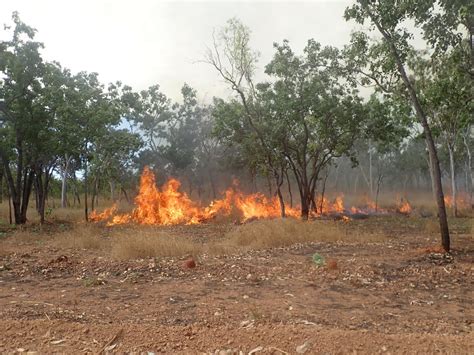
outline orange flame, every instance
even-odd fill
[[[235,211],[243,217],[243,221],[253,218],[262,218],[277,217],[281,215],[279,202],[276,197],[270,199],[259,193],[249,195],[245,195],[238,190],[237,183],[226,191],[223,198],[212,201],[209,206],[202,208],[190,199],[186,193],[179,191],[180,183],[177,179],[169,179],[161,189],[157,189],[154,173],[146,166],[140,180],[139,193],[135,199],[136,207],[130,214],[118,215],[114,216],[108,225],[124,224],[134,222],[139,224],[158,225],[193,224],[198,224],[215,217],[219,215],[228,216]],[[298,210],[286,207],[286,213],[290,216],[295,216],[299,214]]]
[[[197,203],[191,200],[186,193],[180,191],[181,183],[175,179],[169,179],[161,188],[157,187],[154,173],[146,166],[140,178],[140,185],[138,194],[135,199],[136,206],[132,212],[127,214],[116,214],[117,206],[115,205],[99,214],[93,211],[90,217],[92,221],[110,220],[107,225],[113,225],[133,223],[152,225],[198,224],[219,216],[239,215],[243,222],[255,218],[275,218],[281,215],[280,203],[277,197],[269,198],[260,193],[247,195],[241,192],[236,181],[225,192],[222,198],[214,200],[206,207],[202,207]],[[360,209],[353,207],[346,211],[344,206],[343,195],[339,194],[332,202],[325,198],[318,197],[317,203],[318,213],[312,213],[312,217],[318,217],[324,214],[337,213],[343,215],[342,220],[349,221],[348,213],[370,213],[375,212],[375,203],[368,199],[364,208]],[[401,199],[397,207],[398,213],[409,214],[412,209],[407,200]],[[300,217],[300,209],[286,206],[285,210],[287,217]]]
[[[106,220],[110,218],[117,210],[117,205],[115,204],[109,208],[105,209],[102,213],[97,213],[96,210],[94,210],[90,213],[89,218],[91,221],[96,222]]]
[[[458,195],[456,199],[458,209],[468,209],[469,207],[469,199],[467,196],[459,195]],[[451,195],[445,195],[444,199],[446,207],[451,208],[453,207],[453,199]]]
[[[409,214],[412,212],[412,208],[408,201],[402,198],[399,203],[397,209],[398,212],[404,214]]]

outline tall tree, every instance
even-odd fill
[[[242,104],[243,112],[243,117],[251,130],[261,150],[261,154],[264,158],[266,167],[274,179],[280,203],[281,215],[285,217],[285,207],[281,190],[284,179],[284,170],[287,163],[281,159],[281,155],[272,147],[271,142],[266,135],[268,131],[265,128],[265,114],[259,110],[257,92],[254,83],[254,72],[259,54],[251,49],[250,44],[250,30],[237,19],[232,17],[213,39],[213,47],[208,49],[205,60],[209,64],[213,67],[232,89]]]
[[[376,83],[380,89],[388,93],[393,92],[394,85],[402,89],[401,95],[405,96],[412,105],[419,123],[421,124],[427,144],[436,193],[442,245],[446,251],[450,251],[450,238],[442,184],[440,165],[437,151],[427,113],[417,92],[415,82],[409,75],[407,68],[407,58],[411,49],[409,40],[413,38],[413,33],[407,30],[404,20],[416,18],[417,14],[433,10],[433,1],[411,2],[400,3],[393,0],[358,0],[356,4],[346,9],[345,14],[346,21],[352,19],[361,24],[369,22],[371,31],[376,30],[382,36],[381,40],[371,41],[367,33],[359,32],[353,33],[350,47],[347,52],[353,68],[368,79]],[[400,81],[402,85],[398,85]]]

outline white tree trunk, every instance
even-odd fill
[[[473,197],[474,183],[474,175],[472,171],[472,154],[469,145],[468,139],[466,135],[463,137],[463,141],[466,149],[467,155],[467,168],[470,179],[469,195],[470,197],[470,206],[472,206],[473,200],[472,202]],[[469,126],[468,133],[466,134],[470,134],[470,128]]]
[[[109,183],[110,187],[111,199],[112,202],[115,202],[115,182],[112,180],[110,180]]]
[[[453,147],[449,144],[448,143],[448,147],[450,166],[451,178],[452,198],[452,202],[453,214],[456,218],[458,214],[457,211],[457,200],[456,202],[457,196],[456,185],[456,181],[455,177],[456,177],[455,171],[454,158],[454,154]]]

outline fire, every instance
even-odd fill
[[[469,207],[469,199],[467,196],[459,195],[456,199],[458,209],[468,209]],[[444,198],[445,204],[448,208],[452,208],[453,206],[453,201],[452,196],[446,194]]]
[[[243,221],[253,218],[266,218],[277,217],[281,215],[279,202],[276,197],[270,199],[259,193],[249,195],[245,195],[238,189],[237,182],[226,191],[222,199],[213,200],[208,207],[202,208],[190,199],[186,193],[180,191],[180,182],[175,179],[170,179],[159,189],[156,184],[155,176],[149,168],[145,167],[140,180],[139,193],[135,199],[136,207],[130,214],[114,215],[108,225],[124,224],[133,222],[138,224],[155,225],[198,224],[211,219],[219,215],[228,216],[235,212],[242,216]],[[286,208],[286,213],[290,216],[297,216],[299,213],[297,209]],[[111,218],[111,213],[101,220]]]
[[[238,183],[234,182],[233,186],[226,191],[222,199],[215,200],[204,210],[203,219],[208,219],[212,218],[218,214],[226,216],[230,215],[233,211],[237,211],[242,216],[244,221],[253,218],[270,218],[282,216],[281,215],[280,205],[277,197],[269,198],[260,193],[245,195],[238,189]],[[290,208],[286,205],[285,212],[287,216],[299,216],[299,210],[294,208]]]
[[[135,200],[137,207],[133,210],[131,214],[115,216],[109,224],[119,224],[128,223],[132,221],[140,224],[153,225],[171,225],[183,223],[190,224],[194,224],[199,223],[200,213],[198,206],[188,197],[186,193],[179,191],[181,183],[175,179],[168,180],[164,186],[159,190],[156,185],[155,176],[149,168],[145,167],[140,180],[140,185],[139,192]]]
[[[97,213],[94,209],[89,216],[89,219],[92,221],[96,222],[108,219],[117,211],[117,205],[115,204],[111,207],[106,209],[101,213]]]
[[[131,213],[125,214],[116,214],[118,207],[114,205],[100,213],[93,211],[90,216],[91,221],[99,221],[108,220],[107,226],[132,223],[148,225],[198,224],[220,216],[238,216],[243,222],[255,218],[276,218],[281,216],[280,202],[276,196],[269,198],[260,193],[246,195],[238,188],[238,182],[234,181],[233,185],[225,191],[222,198],[212,201],[206,208],[194,201],[184,192],[180,191],[181,184],[178,180],[171,178],[161,187],[157,187],[154,173],[146,166],[140,178],[139,192],[135,199],[135,207]],[[344,205],[343,195],[339,194],[333,201],[319,197],[316,202],[317,212],[312,211],[312,217],[336,213],[342,215],[342,220],[347,221],[351,220],[350,215],[360,213],[368,214],[375,212],[375,203],[367,198],[365,202],[366,207],[361,209],[354,207],[346,209]],[[397,213],[408,214],[413,210],[407,200],[402,198],[397,205]],[[300,209],[286,206],[285,210],[287,217],[300,217]],[[378,209],[378,213],[387,211]]]
[[[397,208],[397,212],[404,214],[409,214],[412,212],[412,208],[408,201],[405,198],[405,200],[402,198],[399,203]]]
[[[335,199],[333,203],[330,202],[327,198],[323,197],[324,198],[318,197],[317,202],[318,215],[322,214],[333,213],[342,213],[345,211],[343,199],[343,194],[339,194]]]

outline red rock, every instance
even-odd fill
[[[196,267],[196,263],[194,259],[192,258],[188,258],[190,259],[185,260],[183,264],[183,268],[187,269],[191,269]]]

